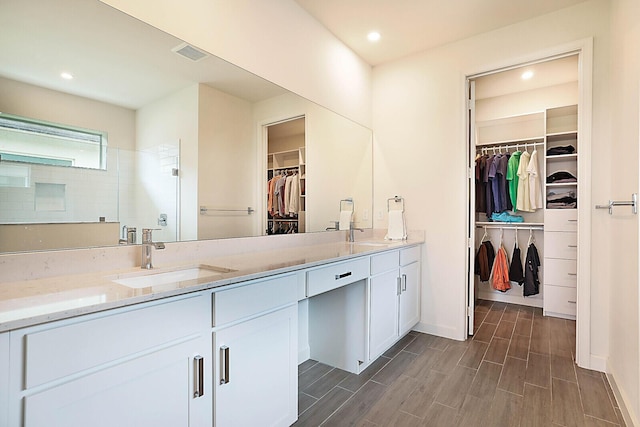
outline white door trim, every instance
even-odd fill
[[[580,141],[580,148],[578,166],[578,175],[580,179],[578,193],[581,209],[578,209],[578,270],[576,332],[576,363],[583,368],[605,371],[605,366],[601,366],[601,358],[591,357],[591,276],[590,272],[591,236],[591,160],[592,94],[593,38],[586,38],[518,57],[507,58],[499,63],[486,65],[480,69],[465,74],[465,85],[467,79],[472,79],[529,63],[539,62],[571,54],[578,54],[579,62],[578,76],[579,84],[578,111],[578,133]],[[468,285],[465,290],[465,303],[469,296],[469,290]],[[465,145],[469,143],[470,139],[466,138]],[[472,188],[467,188],[469,195]],[[470,186],[469,180],[466,186]],[[466,309],[464,314],[466,319]]]

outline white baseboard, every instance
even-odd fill
[[[496,301],[520,305],[536,307],[543,308],[543,299],[536,297],[524,297],[521,295],[504,294],[497,291],[479,291],[476,296],[478,299],[482,299],[492,301]]]
[[[459,332],[456,328],[446,326],[438,325],[434,325],[421,322],[415,326],[412,330],[451,339],[460,341],[464,341],[466,338],[466,336],[461,336]]]
[[[300,364],[309,359],[310,359],[310,348],[308,345],[307,347],[299,349],[298,352],[298,364]]]
[[[607,378],[608,380],[625,422],[628,427],[640,426],[640,421],[637,414],[632,413],[627,409],[634,406],[627,406],[627,399],[625,399],[625,395],[622,393],[617,385],[615,378],[616,377],[615,373],[612,373],[609,364],[608,369]]]
[[[584,368],[594,370],[606,373],[607,371],[608,359],[605,357],[591,354],[589,359],[590,361],[590,366]]]

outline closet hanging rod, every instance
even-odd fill
[[[524,225],[521,223],[505,223],[495,224],[495,223],[490,225],[486,224],[476,224],[475,228],[498,229],[505,229],[505,228],[509,229],[530,230],[544,230],[544,225]]]
[[[534,138],[536,139],[522,140],[518,140],[500,141],[485,143],[477,143],[475,147],[489,147],[506,146],[527,145],[531,146],[536,145],[544,145],[544,138]]]

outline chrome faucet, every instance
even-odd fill
[[[141,269],[153,269],[152,260],[152,248],[159,249],[164,249],[166,245],[162,242],[153,242],[152,237],[152,231],[155,229],[143,228],[142,233],[142,248]]]
[[[353,242],[355,241],[354,232],[356,230],[361,232],[365,232],[363,228],[355,228],[353,222],[350,223],[349,234],[349,242]]]

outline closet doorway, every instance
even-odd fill
[[[306,132],[305,117],[301,116],[271,124],[265,126],[265,130],[267,161],[266,179],[267,197],[266,201],[265,230],[265,235],[302,233],[306,231],[306,146]]]
[[[587,115],[585,105],[590,105],[590,74],[585,73],[584,42],[579,48],[542,59],[469,76],[467,80],[468,106],[468,155],[469,175],[467,323],[468,335],[474,335],[487,316],[488,307],[513,309],[513,304],[527,308],[520,311],[542,318],[553,318],[548,324],[577,327],[577,333],[569,332],[563,339],[571,344],[569,350],[580,366],[589,367],[589,276],[588,272],[589,246],[589,207],[590,138],[588,127],[584,125]],[[523,330],[520,325],[516,329],[517,316],[495,327],[503,332],[511,325],[511,331]],[[493,313],[492,318],[500,323],[500,317]],[[549,330],[548,340],[555,331]]]

